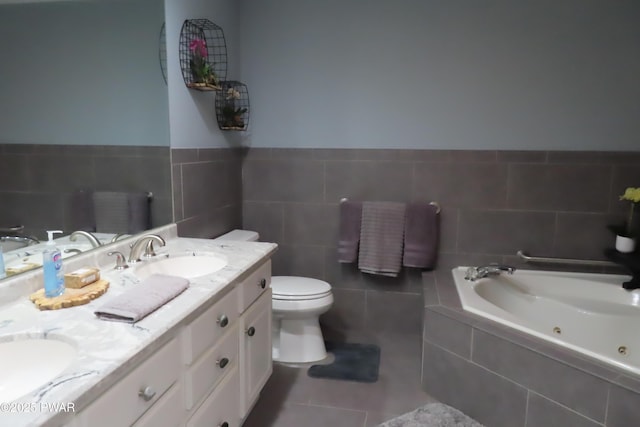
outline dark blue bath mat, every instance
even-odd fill
[[[333,354],[335,358],[331,364],[321,365],[312,365],[308,370],[308,376],[318,378],[325,378],[373,383],[377,381],[380,358],[380,348],[376,345],[370,344],[348,343],[341,343],[325,342],[327,351]]]

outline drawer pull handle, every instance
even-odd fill
[[[150,401],[156,394],[156,392],[152,387],[148,386],[140,390],[138,394],[141,397],[146,401]]]
[[[246,331],[247,335],[250,337],[254,336],[255,334],[255,328],[253,327],[249,327]]]
[[[258,284],[258,285],[261,289],[265,289],[266,287],[267,282],[265,278],[261,278]]]
[[[219,326],[223,328],[227,326],[229,322],[229,320],[227,316],[223,314],[218,318],[217,322],[219,325]]]
[[[223,358],[217,361],[216,360],[216,364],[222,369],[226,367],[224,366],[227,366],[229,362],[229,359],[227,358]]]
[[[220,424],[219,423],[218,427],[229,427],[229,423],[228,422],[224,422]]]

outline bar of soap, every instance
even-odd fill
[[[10,276],[27,271],[40,267],[40,265],[34,263],[22,262],[24,263],[16,264],[14,265],[5,269],[7,276]]]
[[[100,272],[98,268],[90,267],[84,267],[64,275],[65,287],[73,289],[79,289],[83,287],[93,283],[100,279]]]

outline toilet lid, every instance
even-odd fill
[[[274,299],[285,299],[289,300],[298,299],[314,299],[323,297],[331,293],[331,285],[326,282],[312,278],[292,276],[272,276],[271,281],[272,295]]]

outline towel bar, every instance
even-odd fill
[[[429,204],[436,207],[436,214],[439,214],[441,210],[439,203],[434,201],[430,201]],[[348,201],[348,200],[349,199],[344,197],[340,199],[340,203],[342,203]]]
[[[610,261],[592,260],[576,259],[566,258],[544,257],[529,256],[521,250],[517,251],[517,256],[522,259],[526,262],[539,263],[546,263],[559,264],[574,265],[597,266],[615,266],[616,264]]]

